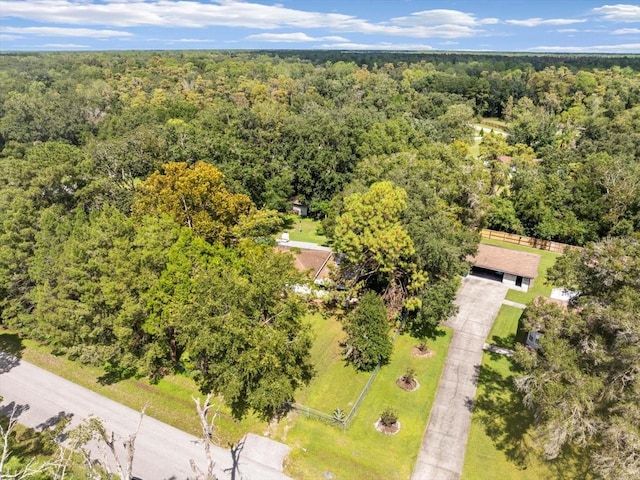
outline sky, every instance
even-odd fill
[[[75,0],[0,0],[0,51],[49,51],[204,49],[269,49],[390,50],[436,50],[598,53],[640,53],[640,5],[587,0],[454,0],[448,1],[426,0]]]

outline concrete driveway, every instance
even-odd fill
[[[484,342],[490,331],[508,289],[504,284],[488,280],[470,276],[463,279],[462,285],[456,296],[456,303],[459,308],[459,313],[444,324],[455,329],[429,421],[411,480],[453,480],[461,477],[477,383],[477,377],[482,359]]]

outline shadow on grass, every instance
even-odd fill
[[[22,357],[22,353],[25,347],[24,346],[21,338],[16,334],[9,333],[0,331],[0,374],[8,372],[19,364]]]
[[[490,340],[490,343],[497,346],[510,349],[514,349],[517,344],[525,344],[527,333],[525,329],[521,317],[518,321],[517,331],[504,336],[493,335]]]
[[[489,366],[485,365],[479,370],[477,380],[479,388],[479,393],[473,405],[477,418],[484,427],[486,433],[492,440],[496,448],[504,452],[507,458],[519,468],[524,470],[527,466],[531,448],[526,444],[525,436],[533,421],[531,413],[525,409],[520,396],[516,389],[511,376],[506,377]]]
[[[515,345],[516,339],[516,334],[510,334],[502,337],[495,335],[491,337],[490,343],[496,346],[504,348],[513,349]]]
[[[282,230],[285,231],[292,229],[300,217],[295,217],[291,215],[282,215],[283,223]]]
[[[479,393],[472,405],[475,417],[484,426],[485,432],[492,440],[496,448],[504,453],[508,460],[519,469],[524,470],[535,460],[544,462],[549,469],[553,473],[552,478],[563,479],[591,479],[589,461],[583,453],[566,448],[559,457],[553,460],[543,460],[539,455],[529,435],[533,426],[533,415],[523,404],[521,395],[515,388],[512,375],[518,372],[517,366],[510,361],[510,373],[506,375],[485,364],[477,371],[477,380],[479,388]],[[504,357],[496,354],[496,357]]]

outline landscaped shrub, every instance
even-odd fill
[[[398,420],[398,414],[392,408],[388,407],[380,414],[380,422],[386,427],[390,427],[396,424]]]

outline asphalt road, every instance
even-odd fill
[[[470,276],[464,279],[456,297],[456,303],[459,308],[459,313],[445,324],[455,330],[428,424],[411,480],[457,480],[461,476],[471,420],[473,402],[475,398],[477,379],[482,359],[484,343],[502,303],[508,288],[501,283]]]
[[[113,431],[119,448],[123,447],[121,442],[136,430],[140,417],[140,413],[10,355],[0,351],[0,395],[4,396],[0,409],[5,414],[15,404],[25,406],[19,420],[21,424],[34,428],[44,424],[54,422],[63,415],[72,414],[72,425],[91,415],[102,419],[108,431]],[[193,436],[145,415],[136,440],[133,468],[134,474],[145,480],[175,479],[180,480],[194,477],[189,463],[192,458],[204,470],[206,463],[203,445]],[[278,470],[252,460],[262,457],[274,460],[284,451],[266,442],[260,442],[261,452],[240,451],[233,474],[234,462],[230,451],[217,447],[212,447],[216,468],[215,472],[219,479],[285,480],[290,479]],[[120,457],[124,463],[124,455],[121,449]],[[272,466],[278,464],[278,460],[270,462]]]

